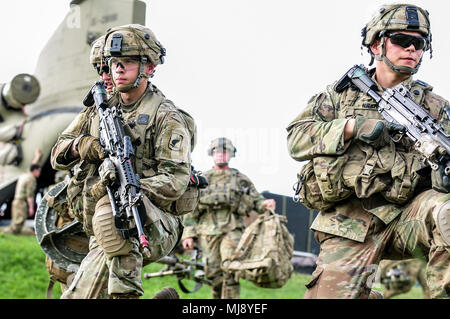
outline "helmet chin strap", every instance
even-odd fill
[[[388,67],[398,74],[404,76],[408,75],[412,75],[418,72],[419,69],[422,61],[422,56],[418,64],[415,68],[413,68],[406,66],[397,66],[392,63],[386,56],[385,41],[385,36],[381,36],[381,46],[382,54],[380,55],[374,55],[373,53],[374,58],[379,61],[384,61]]]

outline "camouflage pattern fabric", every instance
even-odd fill
[[[386,289],[383,293],[385,299],[387,299],[400,294],[407,293],[414,285],[417,280],[421,286],[424,294],[424,299],[430,299],[430,293],[426,279],[426,262],[418,259],[409,259],[407,260],[382,260],[379,267],[381,282],[385,285]],[[399,279],[391,270],[398,270],[400,273]]]
[[[213,298],[239,298],[239,280],[229,272],[223,272],[237,245],[245,227],[243,216],[253,209],[259,213],[265,213],[264,202],[265,198],[258,192],[249,178],[234,168],[223,170],[213,168],[204,174],[209,184],[207,188],[201,190],[198,208],[194,213],[184,215],[184,230],[182,239],[198,237],[200,246],[203,252],[207,278],[213,280],[212,291]]]
[[[258,287],[269,288],[281,288],[289,279],[294,269],[291,260],[293,253],[294,239],[287,229],[286,225],[287,221],[286,217],[272,211],[261,215],[246,228],[226,269],[235,274],[235,276],[250,281]]]
[[[110,105],[118,104],[122,108],[125,124],[133,122],[137,125],[125,125],[136,151],[136,156],[131,160],[136,172],[139,176],[144,195],[152,202],[152,208],[146,210],[147,219],[144,225],[144,231],[148,237],[152,254],[152,261],[169,253],[179,240],[182,230],[181,218],[170,213],[171,204],[185,192],[189,181],[191,164],[191,134],[181,113],[157,88],[150,84],[145,93],[137,102],[131,105],[124,105],[117,93],[109,101]],[[144,260],[138,241],[134,238],[129,238],[132,250],[125,255],[108,258],[98,240],[84,260],[72,284],[62,298],[98,298],[105,296],[103,279],[96,282],[96,274],[101,273],[108,277],[106,295],[117,296],[141,296],[143,292],[140,274]],[[96,164],[88,164],[67,157],[73,142],[79,135],[88,134],[98,137],[98,116],[94,107],[84,109],[61,135],[52,150],[51,162],[54,169],[67,170],[78,164],[77,170],[68,187],[68,200],[73,213],[83,224],[87,235],[94,235],[92,222],[95,214],[96,199],[91,192],[92,186],[99,180]]]
[[[437,230],[432,215],[432,211],[436,205],[450,200],[450,194],[445,194],[432,190],[428,190],[419,195],[408,205],[402,207],[402,212],[397,218],[387,225],[376,216],[370,216],[366,238],[364,242],[360,242],[316,230],[315,237],[321,247],[321,251],[316,262],[318,266],[312,275],[312,279],[307,285],[308,290],[304,298],[367,298],[370,292],[371,284],[375,278],[375,273],[381,259],[398,259],[419,258],[428,259],[427,271],[426,271],[431,297],[436,298],[447,298],[450,290],[450,267],[449,248],[445,244]],[[364,211],[360,202],[354,200],[353,209],[358,210],[362,215]]]
[[[34,233],[32,229],[24,228],[24,225],[27,219],[28,215],[28,205],[27,198],[34,198],[36,186],[36,179],[30,171],[20,176],[17,182],[15,190],[15,194],[14,199],[12,203],[12,208],[11,215],[12,213],[11,225],[3,229],[2,232],[7,233],[18,234],[22,233],[28,235],[33,235]]]
[[[321,196],[315,196],[325,204],[311,226],[321,243],[321,251],[318,261],[318,266],[308,287],[307,297],[328,298],[366,298],[369,293],[362,288],[370,273],[367,267],[372,268],[385,254],[390,253],[391,247],[386,246],[387,239],[398,243],[405,240],[401,258],[407,258],[418,252],[429,257],[427,274],[432,297],[447,297],[448,290],[448,252],[440,236],[434,228],[434,222],[431,212],[437,202],[444,202],[450,199],[447,194],[428,191],[418,196],[424,189],[431,188],[431,178],[419,176],[416,171],[422,167],[420,156],[412,150],[412,146],[405,138],[399,143],[390,143],[377,149],[354,140],[344,141],[344,128],[348,119],[360,115],[374,119],[382,119],[373,100],[363,93],[349,88],[340,94],[336,93],[330,84],[325,92],[316,95],[309,102],[306,108],[288,127],[288,147],[291,157],[298,161],[313,160],[313,177],[317,179],[316,184],[329,185],[332,195],[341,192],[344,187],[352,193],[341,199],[335,197],[335,201],[324,201],[322,197],[334,198],[318,187],[308,189],[318,189]],[[437,118],[446,131],[450,132],[448,118],[443,108],[449,105],[448,101],[432,92],[432,87],[423,82],[408,78],[402,84],[412,92],[415,100]],[[338,167],[334,166],[314,166],[314,160],[321,158],[343,158]],[[395,232],[396,228],[409,227],[403,234],[409,234],[408,238],[403,238],[402,232]],[[331,180],[326,179],[327,169],[334,169],[334,174]],[[411,213],[418,204],[424,205],[421,212]],[[383,92],[382,88],[378,85],[378,91]]]
[[[237,299],[240,295],[240,291],[239,278],[237,278],[230,273],[227,273],[225,266],[229,263],[242,235],[242,229],[233,229],[235,230],[219,235],[201,235],[198,237],[200,246],[202,249],[203,256],[203,261],[205,265],[205,277],[212,281],[212,298],[217,299]]]

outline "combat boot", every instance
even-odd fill
[[[180,298],[177,292],[173,287],[167,286],[168,287],[164,287],[162,290],[155,294],[155,296],[151,299],[180,299]]]

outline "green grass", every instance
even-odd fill
[[[0,299],[45,299],[48,282],[48,274],[45,265],[45,255],[34,236],[17,236],[0,234]],[[241,299],[301,299],[306,291],[305,285],[309,280],[311,276],[294,273],[287,283],[281,289],[273,289],[259,288],[252,283],[241,279]],[[182,299],[211,299],[211,289],[205,284],[196,293],[183,293],[178,286],[177,279],[173,276],[148,279],[143,279],[143,285],[145,293],[143,298],[151,298],[165,286],[171,286],[175,288]],[[394,297],[394,299],[422,299],[423,295],[420,287],[416,286],[407,293]],[[143,273],[160,271],[164,266],[156,263],[145,266]],[[53,298],[59,298],[61,294],[59,283],[56,283],[53,289]],[[192,289],[195,283],[183,281],[187,288]]]

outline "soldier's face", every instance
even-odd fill
[[[385,42],[386,54],[387,59],[397,66],[405,66],[415,68],[419,63],[423,54],[423,49],[417,49],[412,43],[407,47],[403,47],[397,44],[394,44],[392,38],[387,37]],[[410,35],[418,37],[423,36],[417,32],[397,31],[396,34],[401,34]],[[381,55],[381,46],[379,41],[372,48],[374,53],[377,55]]]
[[[215,164],[225,164],[229,163],[230,157],[230,153],[226,151],[219,150],[215,150],[212,152],[212,156]]]
[[[115,86],[119,88],[122,87],[126,87],[133,84],[136,80],[139,74],[139,67],[140,63],[138,58],[132,57],[125,57],[121,58],[112,58],[110,63],[112,75],[114,82]],[[147,63],[144,68],[144,72],[148,75],[152,74],[154,70],[154,66],[150,63]]]
[[[115,86],[119,88],[121,87],[125,87],[134,83],[137,78],[139,71],[139,61],[135,59],[126,57],[124,58],[112,58],[110,64],[112,75],[114,82]]]
[[[101,64],[97,64],[97,70],[99,70],[99,74],[101,78],[104,82],[106,87],[107,92],[111,92],[114,86],[113,85],[112,79],[110,75],[109,74],[109,67],[105,64],[99,65]]]

